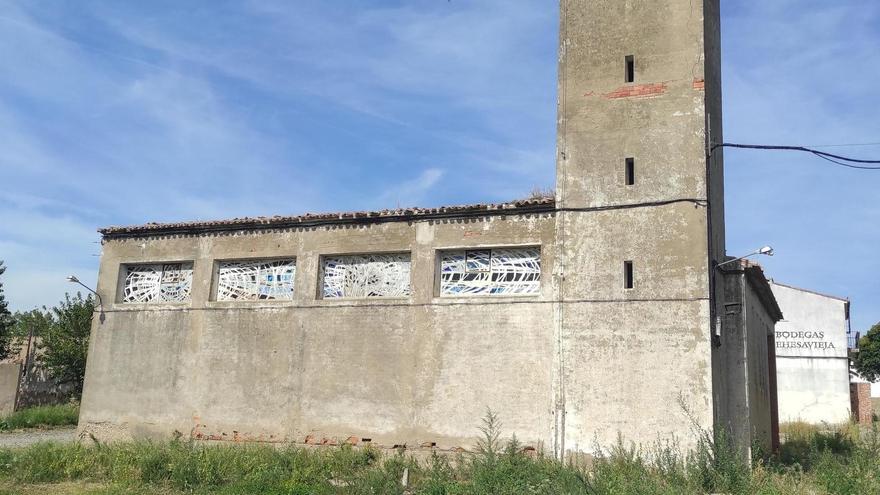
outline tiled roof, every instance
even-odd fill
[[[246,230],[259,230],[328,224],[380,223],[384,222],[405,221],[415,218],[423,219],[510,215],[553,211],[555,204],[554,198],[539,198],[535,199],[520,200],[506,203],[447,206],[432,208],[407,208],[372,211],[329,213],[311,213],[293,216],[246,217],[223,220],[158,223],[154,222],[132,226],[111,226],[97,230],[105,237],[128,237],[150,235],[186,234]]]

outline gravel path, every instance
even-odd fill
[[[76,440],[76,432],[75,428],[59,428],[48,430],[25,430],[0,433],[0,448],[17,447],[24,447],[38,442],[45,441],[60,442],[64,443]]]

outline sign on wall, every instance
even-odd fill
[[[843,358],[847,357],[847,338],[846,334],[848,327],[846,300],[780,284],[773,282],[771,287],[783,314],[783,320],[777,323],[775,329],[776,355],[780,357],[800,357]]]
[[[836,343],[831,340],[824,331],[782,330],[776,329],[776,349],[783,349],[822,350],[836,348]]]

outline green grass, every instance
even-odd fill
[[[40,406],[21,410],[13,413],[0,419],[0,431],[4,431],[29,428],[43,428],[63,426],[76,425],[78,420],[79,410],[79,405],[74,403],[69,404],[46,406]]]
[[[496,417],[489,415],[483,429],[483,437],[472,454],[436,454],[421,462],[402,453],[384,454],[374,449],[345,446],[316,449],[254,445],[210,446],[187,441],[118,443],[63,444],[43,443],[20,449],[0,449],[0,493],[141,494],[355,494],[500,495],[507,494],[670,495],[718,493],[772,495],[847,495],[880,493],[880,437],[876,430],[860,432],[850,427],[846,433],[802,429],[796,438],[791,437],[778,455],[748,466],[719,438],[703,437],[696,451],[685,454],[673,443],[659,444],[644,450],[620,443],[583,466],[527,454],[515,439],[501,441]],[[404,472],[408,472],[408,487],[400,485]]]

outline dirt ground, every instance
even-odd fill
[[[60,428],[41,430],[25,430],[0,433],[0,448],[23,447],[43,441],[62,442],[70,442],[76,440],[76,431],[74,426],[69,428]]]

